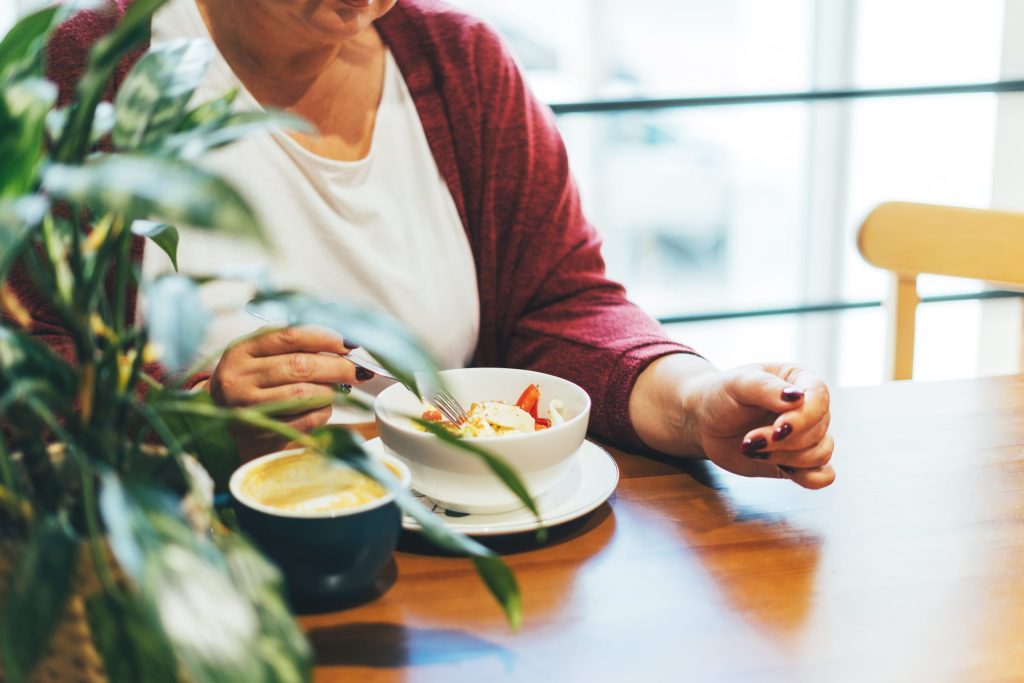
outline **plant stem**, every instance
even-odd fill
[[[94,478],[90,470],[83,468],[82,472],[83,502],[89,539],[88,543],[95,567],[106,592],[110,595],[116,595],[119,591],[102,542],[102,533],[96,511],[96,500],[94,483]]]
[[[3,439],[2,435],[0,435],[0,479],[5,487],[17,494],[20,491],[11,466],[10,456]]]

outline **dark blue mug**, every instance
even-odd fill
[[[319,611],[361,601],[374,595],[377,581],[391,560],[401,529],[401,513],[392,494],[388,493],[358,505],[314,512],[281,509],[257,500],[245,492],[244,482],[273,461],[302,455],[305,451],[298,449],[269,454],[253,460],[239,468],[231,477],[230,486],[233,504],[241,530],[282,570],[294,606],[301,611]],[[384,453],[379,458],[405,487],[411,485],[411,474],[407,466],[396,457]]]

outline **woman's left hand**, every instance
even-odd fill
[[[828,431],[830,420],[830,400],[828,387],[816,374],[794,365],[774,364],[756,364],[699,376],[692,385],[696,400],[692,403],[696,425],[695,437],[708,458],[725,469],[747,476],[783,476],[806,488],[818,489],[832,484],[836,475],[830,462],[834,449],[834,441]]]
[[[809,370],[790,364],[756,364],[720,371],[704,360],[693,355],[675,354],[655,361],[639,378],[630,401],[630,414],[639,435],[648,446],[666,453],[678,455],[704,455],[722,468],[744,476],[786,478],[806,488],[822,488],[834,482],[835,472],[830,462],[835,444],[828,430],[830,421],[829,392],[825,382]]]

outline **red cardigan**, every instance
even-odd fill
[[[668,339],[657,323],[627,300],[623,288],[605,277],[599,236],[584,217],[563,144],[551,112],[533,97],[506,46],[486,24],[434,0],[401,0],[376,26],[399,66],[417,108],[433,155],[452,195],[469,240],[476,265],[480,304],[480,334],[472,364],[529,368],[564,377],[582,386],[593,399],[591,431],[629,448],[641,445],[628,417],[628,397],[638,375],[650,362],[666,354],[693,351]],[[49,48],[49,74],[66,102],[83,70],[87,49],[120,17],[130,0],[117,0],[110,12],[80,14],[58,30]],[[71,351],[66,335],[40,307],[23,280],[14,284],[37,320],[33,331],[66,355]],[[137,54],[119,69],[109,94],[114,93]],[[142,239],[133,244],[133,258],[142,259]],[[127,311],[134,312],[134,292]]]

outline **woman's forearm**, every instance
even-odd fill
[[[698,436],[697,423],[699,416],[698,388],[701,384],[700,378],[718,370],[709,361],[696,355],[679,353],[665,356],[653,362],[641,373],[630,395],[629,412],[632,423],[642,441],[650,448],[668,454],[696,457],[704,457],[704,451]]]

